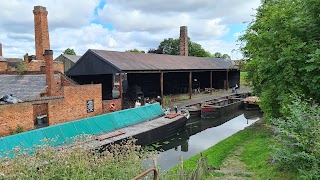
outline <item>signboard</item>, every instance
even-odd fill
[[[94,112],[94,100],[87,100],[87,113]]]

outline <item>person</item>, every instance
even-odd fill
[[[232,92],[234,93],[238,93],[238,89],[239,87],[237,83],[234,88],[233,86]]]
[[[142,106],[141,105],[141,104],[139,100],[136,100],[135,104],[135,108],[138,107]]]
[[[149,97],[146,97],[145,100],[145,104],[149,104],[150,102]]]
[[[162,104],[162,100],[160,96],[157,96],[156,100],[161,106]]]

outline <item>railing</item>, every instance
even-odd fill
[[[157,168],[152,168],[150,169],[149,169],[142,173],[132,179],[132,180],[136,180],[140,179],[149,173],[153,171],[154,175],[154,178],[152,179],[157,180],[158,172],[156,169]]]

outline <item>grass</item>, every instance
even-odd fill
[[[246,81],[245,78],[246,77],[248,73],[246,72],[240,72],[240,85],[246,85]]]
[[[239,132],[215,145],[208,149],[202,152],[206,159],[209,166],[214,167],[210,169],[232,170],[232,165],[224,165],[228,158],[232,156],[231,161],[240,161],[244,167],[243,171],[253,173],[248,175],[236,172],[232,175],[238,177],[250,177],[250,179],[296,179],[295,173],[284,172],[279,170],[276,165],[270,163],[271,160],[270,156],[272,152],[270,145],[277,143],[274,139],[271,130],[264,124],[260,122]],[[197,166],[197,162],[200,156],[201,155],[197,155],[187,160],[183,161],[184,169],[193,169]],[[227,176],[229,175],[223,173],[210,170],[209,175],[207,178],[208,179]],[[170,171],[174,171],[179,167],[177,166]],[[236,152],[240,149],[242,149],[241,152]],[[232,164],[232,162],[228,162],[228,164]]]

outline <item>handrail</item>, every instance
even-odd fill
[[[142,173],[132,179],[132,180],[136,180],[140,179],[144,176],[153,171],[154,173],[154,178],[152,179],[157,180],[158,172],[156,169],[157,168],[152,168],[150,169],[149,169]]]

